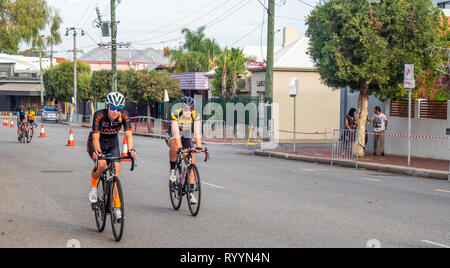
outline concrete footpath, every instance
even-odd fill
[[[374,163],[370,163],[362,161],[358,162],[346,160],[340,160],[328,158],[302,155],[294,154],[283,152],[279,152],[256,150],[253,154],[257,156],[272,157],[297,161],[311,162],[316,163],[330,165],[336,165],[345,167],[372,170],[406,175],[413,176],[436,179],[443,180],[450,180],[450,176],[448,171],[437,170],[429,169],[425,169],[413,167],[407,167],[398,165],[394,165]]]

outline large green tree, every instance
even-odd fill
[[[45,0],[0,0],[0,53],[18,54],[20,42],[24,42],[30,44],[40,35],[40,31],[44,30],[49,21],[50,13],[50,9]]]
[[[73,85],[73,62],[69,61],[65,61],[45,71],[43,76],[44,84],[46,91],[46,96],[51,97],[64,102],[70,102],[74,92]],[[89,82],[87,77],[90,76],[91,71],[89,65],[81,62],[77,61],[77,95],[78,99],[83,101],[87,98],[85,92],[90,88],[87,86]]]
[[[426,49],[436,44],[439,38],[440,12],[438,8],[433,7],[430,0],[416,0],[412,1],[396,0],[369,1],[365,0],[329,0],[322,1],[316,6],[307,19],[307,35],[310,39],[310,46],[309,53],[324,83],[332,88],[340,88],[348,86],[353,90],[359,91],[359,106],[358,129],[362,134],[366,131],[366,123],[368,115],[368,101],[371,94],[382,98],[405,95],[402,85],[404,74],[404,64],[415,64],[415,72],[418,78],[436,63],[436,58]],[[358,154],[364,156],[364,147],[358,146]],[[365,143],[365,138],[363,134],[361,143]]]

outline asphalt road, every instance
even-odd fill
[[[450,183],[441,181],[291,161],[250,156],[246,150],[225,145],[208,145],[212,157],[209,163],[200,162],[199,167],[203,185],[202,206],[198,217],[190,216],[185,199],[179,211],[174,211],[171,206],[168,193],[168,149],[163,140],[135,136],[135,146],[139,154],[137,170],[131,173],[127,162],[122,166],[122,181],[125,195],[126,221],[124,236],[121,242],[114,242],[109,223],[103,233],[97,232],[93,215],[88,200],[88,191],[93,164],[86,153],[86,140],[89,129],[74,128],[75,143],[78,147],[66,147],[69,131],[67,126],[46,124],[45,128],[48,138],[36,138],[29,144],[18,144],[15,129],[0,126],[0,247],[65,247],[68,241],[74,239],[79,241],[82,247],[202,247],[240,247],[272,248],[277,247],[366,247],[368,241],[376,239],[382,247],[443,247],[450,244]]]

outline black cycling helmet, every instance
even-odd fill
[[[19,108],[20,110],[24,110],[25,109],[23,105],[20,105]]]
[[[192,109],[194,109],[195,101],[192,97],[188,96],[186,96],[180,99],[180,103],[185,104],[191,108]]]
[[[32,110],[32,108],[30,107],[28,107],[28,110]]]

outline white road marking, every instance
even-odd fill
[[[437,246],[444,248],[450,248],[450,246],[445,245],[441,244],[426,240],[421,240],[421,242],[422,242],[436,246]]]
[[[211,186],[221,189],[226,189],[224,187],[220,186],[219,186],[205,182],[201,182],[201,183]]]

